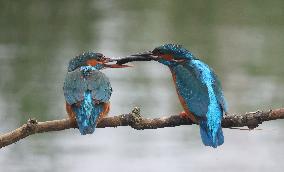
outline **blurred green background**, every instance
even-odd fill
[[[283,107],[284,97],[283,79],[284,49],[284,0],[266,1],[252,1],[242,0],[229,2],[224,0],[220,1],[156,0],[152,1],[144,0],[133,1],[129,0],[116,1],[112,0],[98,1],[94,0],[78,1],[8,1],[0,0],[0,132],[5,133],[23,124],[29,117],[34,117],[41,121],[59,119],[66,117],[62,87],[69,59],[82,52],[91,50],[104,53],[106,56],[117,57],[152,49],[156,46],[166,43],[175,43],[182,44],[215,70],[222,82],[230,113],[241,113],[263,109]],[[200,139],[198,126],[185,126],[153,130],[136,131],[128,127],[97,129],[95,135],[81,136],[77,130],[70,130],[34,135],[0,150],[0,171],[58,172],[63,170],[71,172],[80,171],[165,171],[217,171],[283,171],[284,166],[281,162],[284,158],[284,125],[282,119],[265,123],[258,128],[262,130],[246,131],[224,129],[225,144],[217,149],[210,148],[203,146]],[[135,67],[131,68],[104,71],[111,80],[114,91],[111,99],[112,105],[110,115],[127,113],[135,106],[141,107],[143,116],[154,117],[176,114],[182,110],[177,97],[168,68],[157,63],[141,62],[134,63]]]

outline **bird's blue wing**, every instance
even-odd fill
[[[84,93],[87,89],[87,83],[82,76],[82,74],[78,68],[77,70],[70,72],[67,73],[64,83],[63,89],[66,102],[70,105],[80,102],[84,99]]]
[[[108,79],[104,74],[97,70],[93,70],[89,69],[85,70],[78,69],[67,73],[64,84],[63,88],[66,102],[71,106],[76,115],[77,124],[78,124],[81,134],[89,134],[94,132],[96,125],[97,120],[100,115],[104,110],[103,105],[109,101],[112,91],[110,83]]]
[[[191,112],[200,117],[202,117],[206,116],[207,110],[208,112],[209,99],[208,93],[206,85],[201,82],[199,78],[200,76],[200,71],[199,71],[195,69],[189,64],[186,64],[182,65],[177,65],[177,66],[173,68],[173,74],[175,73],[177,89],[180,95],[181,96],[182,96],[185,101],[187,106]]]
[[[192,68],[193,75],[195,75],[198,80],[199,81],[206,86],[207,90],[206,89],[206,93],[208,96],[208,105],[206,114],[206,118],[201,118],[199,122],[200,124],[200,131],[202,140],[204,144],[209,146],[216,147],[222,144],[223,144],[224,140],[223,134],[221,126],[221,122],[223,113],[222,105],[220,102],[224,100],[221,96],[222,94],[221,86],[219,85],[217,77],[214,73],[212,69],[206,64],[199,60],[192,60],[187,66],[188,70]]]
[[[67,73],[64,84],[63,89],[66,102],[71,105],[80,102],[84,99],[84,95],[87,90],[91,91],[92,95],[92,99],[98,102],[108,102],[110,98],[112,93],[112,89],[108,78],[101,72],[97,70],[90,70],[86,72],[84,72],[79,69],[76,70],[71,72]]]
[[[111,96],[112,92],[112,87],[111,87],[109,79],[106,76],[106,75],[99,71],[95,70],[91,71],[90,70],[90,75],[87,76],[88,85],[88,89],[90,90],[94,90],[92,92],[92,98],[100,102],[108,102]]]

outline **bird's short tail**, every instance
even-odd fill
[[[102,105],[99,105],[95,106],[93,101],[92,98],[91,91],[86,91],[84,95],[84,99],[80,104],[79,106],[75,105],[72,108],[76,115],[76,119],[79,130],[82,135],[91,134],[95,131],[96,126],[96,122],[102,110]]]
[[[223,144],[224,142],[224,138],[221,125],[219,126],[215,132],[210,130],[208,126],[206,121],[202,120],[200,122],[200,132],[203,144],[207,146],[210,146],[216,148],[218,146]]]

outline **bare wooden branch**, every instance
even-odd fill
[[[187,118],[183,118],[179,115],[175,115],[167,117],[155,118],[154,119],[144,118],[140,115],[140,108],[135,108],[131,113],[110,117],[104,118],[98,123],[97,128],[115,127],[122,126],[129,126],[133,128],[138,130],[149,129],[154,129],[168,127],[173,127],[183,125],[190,125],[194,124],[191,120]],[[0,135],[0,148],[1,148],[16,142],[28,136],[36,133],[40,133],[52,131],[58,131],[73,128],[77,128],[76,124],[72,123],[71,119],[54,120],[52,121],[38,122],[34,119],[30,119],[27,123],[11,132],[4,134]],[[236,114],[225,116],[222,121],[222,128],[241,127],[248,127],[249,129],[253,129],[259,126],[262,122],[267,121],[279,119],[284,119],[284,108],[266,111],[262,111],[250,112],[245,114],[235,115]]]

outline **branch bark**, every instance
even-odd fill
[[[168,127],[173,127],[183,125],[190,125],[195,124],[191,120],[187,118],[183,118],[179,115],[175,115],[167,117],[155,118],[152,119],[148,118],[143,118],[140,114],[140,108],[134,108],[131,113],[110,117],[104,118],[98,123],[97,128],[115,127],[122,126],[129,126],[135,129],[139,130],[150,129],[154,129]],[[77,125],[67,118],[67,119],[48,121],[42,122],[38,122],[34,119],[29,119],[27,123],[20,127],[8,133],[0,135],[0,149],[6,146],[16,142],[28,136],[33,134],[54,131],[58,131],[73,128],[77,128]],[[234,114],[223,117],[222,124],[222,128],[243,127],[248,127],[249,129],[253,129],[259,126],[262,122],[267,121],[279,119],[284,119],[284,108],[266,111],[262,111],[250,112],[243,114]]]

